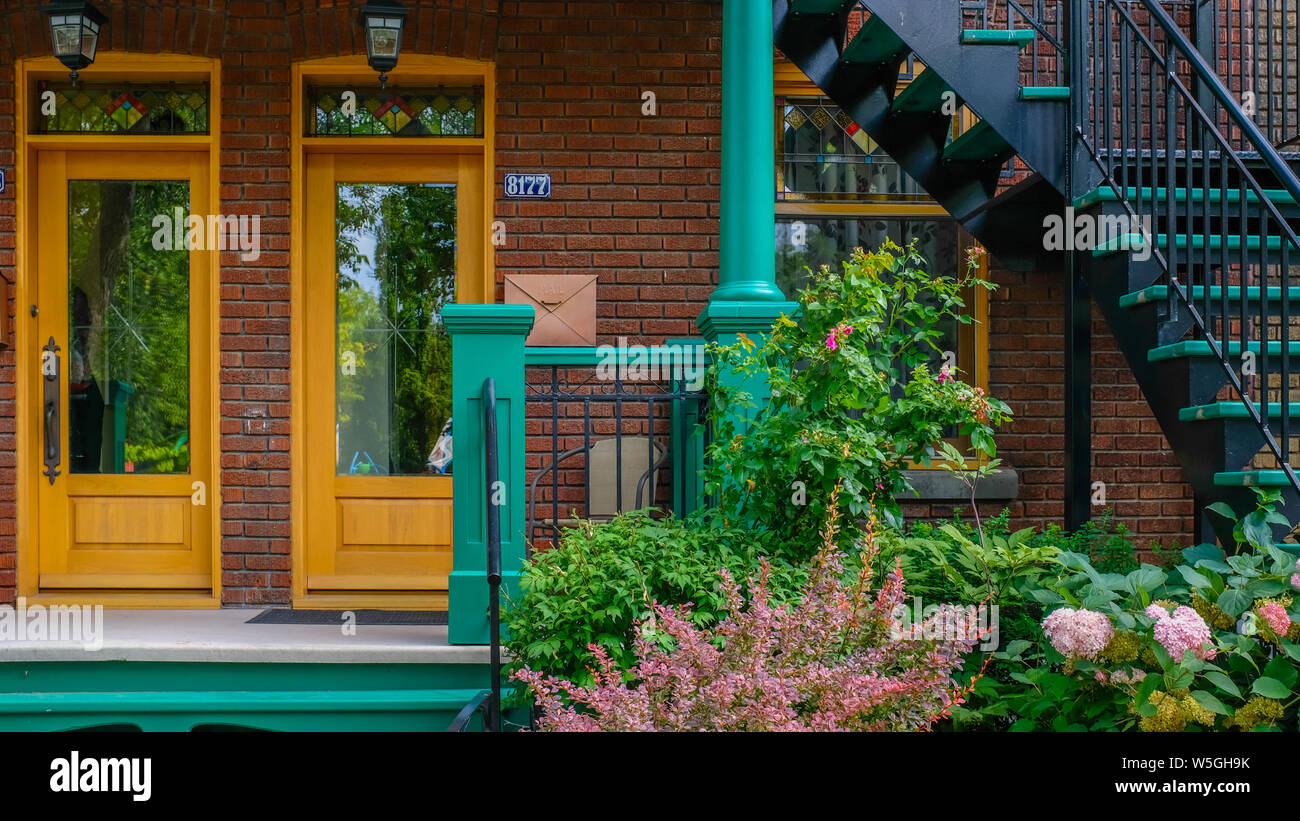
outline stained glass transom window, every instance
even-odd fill
[[[786,97],[777,99],[777,114],[779,118],[777,200],[834,200],[839,199],[928,200],[928,195],[911,177],[844,112],[824,97]]]
[[[40,82],[34,97],[36,112],[33,122],[38,133],[207,134],[209,129],[209,88],[205,85],[167,85],[147,86],[68,84]]]
[[[306,136],[483,136],[483,111],[484,97],[482,88],[427,88],[421,89],[333,88],[311,87],[307,93]]]

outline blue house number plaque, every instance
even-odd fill
[[[550,174],[531,174],[509,173],[505,175],[505,193],[508,198],[549,198],[551,194],[551,179]]]

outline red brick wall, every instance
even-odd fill
[[[667,2],[504,2],[497,62],[498,93],[497,171],[550,170],[555,190],[550,201],[525,202],[503,199],[498,189],[497,214],[507,227],[506,245],[497,252],[498,274],[556,272],[598,275],[598,333],[603,343],[623,334],[634,342],[697,334],[694,322],[716,283],[720,170],[720,3],[671,1]],[[642,92],[655,92],[658,116],[642,115]]]
[[[625,336],[645,342],[698,334],[693,323],[716,282],[720,143],[720,3],[697,0],[650,2],[511,2],[507,0],[412,0],[404,53],[442,53],[498,61],[497,172],[550,170],[556,186],[551,201],[525,202],[496,197],[497,217],[506,224],[506,244],[497,251],[498,274],[548,272],[598,274],[600,340]],[[217,55],[223,60],[220,193],[225,213],[261,215],[265,250],[252,266],[226,253],[221,268],[220,349],[223,598],[232,606],[283,603],[290,599],[289,400],[289,68],[294,59],[359,52],[362,46],[355,20],[360,0],[315,3],[298,0],[191,3],[178,0],[99,0],[111,17],[105,48]],[[1008,400],[1018,417],[1002,437],[1002,455],[1021,472],[1021,497],[1011,508],[1027,522],[1057,521],[1062,516],[1062,292],[1055,278],[997,275],[1003,286],[992,302],[991,392]],[[1103,481],[1120,517],[1141,537],[1190,539],[1190,497],[1101,322],[1096,337],[1095,479]],[[20,9],[0,10],[0,168],[14,167],[13,60],[48,50],[39,0],[22,0]],[[13,600],[15,588],[15,523],[14,356],[0,352],[0,601]],[[0,195],[0,274],[15,278],[14,188]],[[642,116],[643,91],[656,93],[657,116]],[[771,245],[756,237],[755,253],[771,253]],[[950,510],[935,504],[924,513],[945,516]]]

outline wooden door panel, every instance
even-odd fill
[[[392,286],[386,277],[429,278],[435,288],[449,270],[438,266],[437,246],[424,246],[414,258],[433,262],[380,261],[381,248],[391,247],[376,216],[372,223],[349,222],[352,213],[371,196],[371,214],[412,214],[416,208],[428,208],[422,235],[400,237],[403,246],[418,245],[440,229],[428,228],[429,221],[454,211],[454,278],[459,281],[464,264],[478,269],[483,262],[462,249],[475,246],[465,233],[480,230],[481,184],[469,178],[482,167],[453,156],[427,155],[397,165],[387,156],[360,154],[308,154],[305,166],[306,233],[304,275],[305,378],[311,397],[302,411],[305,430],[305,547],[307,591],[445,591],[452,561],[451,476],[422,474],[397,452],[417,452],[421,462],[433,443],[422,441],[419,448],[399,446],[397,438],[408,432],[397,417],[413,410],[408,398],[396,393],[396,377],[367,382],[367,368],[387,367],[399,372],[405,350],[424,353],[425,337],[407,336],[429,330],[402,325],[403,310],[423,295]],[[372,299],[383,320],[356,325],[354,302]],[[346,242],[373,250],[373,258],[358,264],[338,237],[343,230]],[[379,339],[373,326],[386,324],[392,328],[391,336]],[[429,438],[428,422],[420,422],[419,435]],[[413,379],[409,362],[401,379]]]
[[[216,501],[211,448],[211,298],[213,253],[204,248],[166,248],[153,241],[152,219],[183,205],[185,214],[205,214],[209,207],[210,171],[207,153],[76,152],[42,151],[36,156],[39,179],[38,338],[59,345],[60,472],[51,483],[43,477],[37,492],[39,589],[212,589],[212,516],[207,505]],[[42,454],[44,430],[37,424],[27,453]]]

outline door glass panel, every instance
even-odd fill
[[[184,246],[159,232],[173,230],[175,215],[189,213],[189,183],[184,181],[69,180],[68,252],[69,264],[69,340],[67,357],[69,446],[71,473],[186,473],[189,469],[189,255]]]
[[[456,189],[455,185],[339,183],[336,192],[337,243],[336,330],[338,369],[336,379],[336,461],[338,474],[369,475],[409,475],[433,473],[429,458],[451,410],[451,344],[440,317],[441,307],[454,301],[456,252]]]

